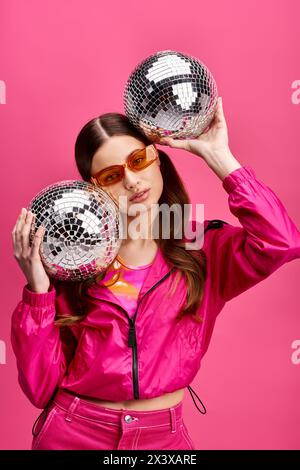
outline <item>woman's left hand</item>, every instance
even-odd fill
[[[215,114],[213,119],[205,131],[197,138],[181,140],[165,137],[161,138],[157,143],[163,145],[167,145],[173,148],[183,149],[200,157],[207,161],[216,156],[231,153],[228,144],[228,132],[225,117],[223,111],[222,98],[219,96]]]
[[[228,145],[228,135],[227,126],[223,111],[222,100],[219,96],[214,117],[208,128],[198,137],[193,139],[178,140],[167,137],[161,139],[156,143],[164,145],[168,145],[173,148],[177,148],[186,150],[204,159],[207,164],[217,175],[222,180],[233,171],[241,167],[241,165],[238,161],[232,154]]]

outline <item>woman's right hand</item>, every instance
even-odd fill
[[[14,249],[14,256],[21,268],[28,282],[30,290],[37,293],[47,293],[50,286],[50,280],[45,270],[39,254],[39,250],[45,231],[45,229],[41,224],[35,233],[31,247],[29,243],[29,237],[31,225],[35,219],[36,215],[22,207],[21,212],[13,229],[12,234]]]

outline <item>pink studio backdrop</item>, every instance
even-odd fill
[[[101,2],[97,0],[47,0],[2,0],[0,4],[0,125],[2,230],[1,253],[1,354],[0,449],[30,449],[31,427],[40,410],[32,406],[19,387],[15,359],[10,343],[10,322],[12,311],[20,300],[25,279],[13,257],[11,232],[19,212],[40,189],[58,180],[79,178],[74,161],[74,143],[80,128],[91,118],[108,111],[123,111],[122,94],[126,79],[137,63],[158,50],[172,49],[196,56],[207,65],[215,77],[228,125],[231,150],[240,163],[254,168],[258,177],[271,187],[281,199],[296,224],[300,227],[299,146],[300,87],[299,64],[299,26],[300,8],[298,0],[250,0],[241,2],[237,0],[207,2],[196,0],[182,2],[154,0],[147,4],[138,0]],[[298,260],[285,265],[266,280],[226,304],[217,321],[209,349],[202,362],[202,367],[192,384],[209,411],[204,417],[197,411],[187,390],[184,402],[184,418],[198,449],[300,449],[300,307],[299,288],[300,264]],[[175,163],[189,189],[193,203],[205,203],[205,218],[221,218],[238,226],[238,220],[229,212],[226,194],[219,179],[200,158],[186,152],[164,147]]]

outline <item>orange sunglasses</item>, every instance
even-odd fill
[[[123,164],[115,165],[105,168],[94,175],[90,179],[91,183],[98,184],[101,186],[105,186],[117,183],[123,179],[125,175],[124,170],[125,167],[129,168],[133,171],[139,171],[144,169],[158,159],[158,151],[153,143],[144,148],[133,151],[127,158],[127,162]]]

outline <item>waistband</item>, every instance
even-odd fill
[[[71,421],[73,415],[78,416],[96,421],[100,421],[117,425],[125,426],[129,425],[132,428],[143,426],[169,426],[173,431],[182,420],[183,401],[172,407],[156,410],[141,411],[129,409],[118,409],[108,408],[97,404],[91,403],[81,398],[72,392],[59,387],[53,398],[53,403],[66,412],[65,420]]]

